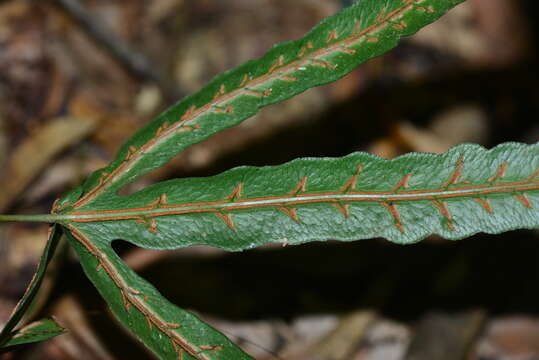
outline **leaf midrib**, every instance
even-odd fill
[[[488,195],[514,193],[515,195],[524,192],[539,190],[539,181],[524,181],[526,182],[503,183],[475,186],[462,186],[450,189],[437,189],[383,192],[382,191],[360,192],[354,191],[342,192],[307,193],[301,194],[239,199],[232,201],[227,199],[215,201],[169,205],[170,204],[151,204],[145,207],[108,210],[84,211],[73,212],[59,216],[62,220],[76,222],[93,222],[136,219],[142,217],[154,217],[185,214],[208,213],[223,211],[244,210],[265,207],[280,207],[318,203],[361,202],[384,202],[389,203],[428,200],[439,200],[459,198],[470,198]]]

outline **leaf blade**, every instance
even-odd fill
[[[386,160],[364,153],[355,153],[343,158],[327,159],[300,159],[275,167],[240,167],[210,178],[173,180],[158,184],[126,197],[109,197],[94,205],[93,210],[71,212],[72,225],[82,230],[96,233],[103,242],[121,238],[143,247],[162,249],[201,244],[219,247],[228,250],[242,250],[277,241],[293,244],[326,239],[354,240],[381,236],[398,243],[412,243],[434,233],[449,239],[460,239],[479,232],[497,233],[518,228],[536,228],[539,223],[539,144],[531,145],[506,143],[489,150],[470,144],[460,145],[441,155],[412,153],[393,160]]]
[[[396,45],[400,37],[412,34],[464,0],[363,0],[322,22],[301,39],[276,45],[262,58],[250,61],[217,77],[200,91],[174,105],[132,137],[121,149],[117,157],[109,166],[94,173],[83,186],[84,196],[72,204],[62,200],[61,205],[82,208],[103,194],[113,193],[137,177],[161,166],[183,149],[254,115],[261,107],[285,100],[312,87],[333,81],[347,74],[361,63],[390,49]]]
[[[70,226],[67,234],[71,244],[77,253],[84,271],[106,301],[109,307],[120,322],[136,335],[145,345],[163,359],[225,360],[226,359],[251,360],[252,358],[237,347],[219,332],[203,322],[199,318],[167,301],[154,287],[135,273],[118,257],[109,244],[98,241],[93,241],[82,231]]]
[[[15,346],[37,342],[44,341],[65,333],[66,330],[53,319],[43,319],[32,323],[31,323],[22,328],[11,333],[8,341],[3,344],[0,348],[0,352],[10,351],[11,348]]]

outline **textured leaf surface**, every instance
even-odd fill
[[[8,341],[0,347],[0,352],[9,351],[11,347],[24,344],[43,341],[62,334],[65,332],[65,329],[52,319],[44,319],[34,322],[33,322],[22,328],[11,333]]]
[[[71,212],[68,216],[73,226],[105,242],[122,238],[143,247],[164,249],[203,244],[230,250],[243,250],[279,240],[293,244],[330,238],[344,240],[380,237],[402,244],[415,242],[431,234],[438,234],[448,239],[462,239],[478,232],[495,233],[518,228],[533,228],[539,226],[539,145],[508,143],[489,150],[477,145],[461,145],[442,155],[412,153],[393,160],[385,160],[366,153],[356,153],[342,158],[320,159],[300,159],[275,167],[240,167],[210,178],[177,179],[158,184],[126,197],[111,196],[94,203],[91,210]]]
[[[25,293],[22,298],[16,306],[9,319],[0,334],[0,348],[12,340],[14,334],[12,331],[18,324],[32,303],[38,291],[45,274],[48,265],[51,260],[62,235],[61,227],[57,225],[52,225],[49,233],[48,240],[46,244],[36,272],[31,281]]]
[[[117,158],[106,168],[96,171],[82,187],[83,196],[72,203],[64,199],[59,205],[81,208],[106,194],[112,194],[122,186],[139,176],[161,166],[182,150],[224,129],[237,124],[255,114],[259,108],[285,100],[312,87],[333,81],[345,75],[362,63],[393,48],[401,36],[410,35],[441,16],[451,8],[465,0],[363,0],[324,21],[301,39],[276,45],[262,58],[248,62],[217,77],[201,90],[176,104],[133,136],[120,150]]]

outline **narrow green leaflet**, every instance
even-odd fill
[[[120,148],[118,156],[109,166],[95,172],[82,187],[83,196],[74,201],[62,200],[59,207],[73,207],[77,209],[98,200],[102,196],[113,193],[137,177],[161,166],[182,150],[222,130],[237,124],[255,114],[259,108],[285,100],[312,87],[334,81],[345,75],[362,63],[393,48],[401,37],[412,34],[441,16],[450,9],[465,0],[362,0],[321,23],[301,39],[276,45],[262,58],[250,61],[217,77],[201,90],[176,104],[137,133]]]
[[[61,227],[57,225],[51,225],[48,240],[45,246],[44,251],[39,264],[37,270],[21,300],[19,302],[4,327],[0,333],[0,348],[11,342],[15,333],[12,331],[18,324],[30,306],[35,297],[43,279],[48,265],[51,260],[62,235]]]
[[[102,242],[124,239],[142,247],[162,249],[204,244],[230,250],[242,250],[277,241],[293,244],[326,239],[353,240],[377,237],[404,244],[416,242],[431,234],[438,234],[448,239],[461,239],[479,232],[496,233],[519,228],[536,228],[539,224],[539,144],[531,145],[506,143],[489,150],[477,145],[466,144],[455,147],[443,155],[411,153],[392,160],[385,160],[366,153],[355,153],[342,158],[300,159],[276,167],[239,167],[213,177],[180,179],[163,182],[126,197],[114,196],[102,198],[83,210],[66,213],[65,218],[70,225]]]
[[[32,323],[31,323],[20,329],[12,332],[9,339],[0,349],[0,353],[11,350],[12,347],[19,345],[43,341],[62,334],[65,332],[65,329],[58,324],[54,319],[43,319]]]
[[[141,341],[163,359],[237,360],[252,359],[223,335],[192,314],[177,307],[169,302],[150,284],[136,274],[118,257],[109,244],[69,224],[69,231],[68,236],[81,261],[86,275],[90,278],[113,312],[123,324],[129,328]]]

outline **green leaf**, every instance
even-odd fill
[[[60,226],[56,225],[51,225],[48,240],[46,244],[36,272],[31,281],[24,295],[15,308],[0,334],[0,347],[5,346],[7,342],[11,340],[13,335],[12,330],[17,326],[32,303],[38,291],[45,274],[48,265],[52,258],[62,235],[62,230]]]
[[[127,327],[148,347],[164,359],[198,359],[203,360],[232,359],[237,360],[252,359],[223,335],[192,314],[177,307],[168,301],[150,284],[136,274],[118,257],[109,244],[69,224],[68,238],[76,251],[86,274],[94,284],[118,319]]]
[[[432,22],[463,0],[363,0],[322,22],[301,39],[276,45],[262,58],[250,61],[232,70],[219,75],[204,88],[173,106],[147,125],[122,146],[116,159],[108,166],[93,173],[82,187],[83,196],[75,201],[61,200],[60,207],[73,206],[76,210],[105,196],[114,194],[117,190],[137,177],[161,166],[182,150],[254,115],[259,108],[285,100],[312,87],[337,80],[354,69],[360,64],[393,48],[401,37],[413,34],[422,27]]]
[[[7,342],[0,347],[0,352],[10,351],[12,347],[19,345],[43,341],[62,334],[65,332],[65,329],[58,324],[54,319],[43,319],[32,323],[31,323],[20,329],[12,332]]]
[[[118,197],[117,191],[135,178],[161,166],[182,150],[254,115],[261,107],[283,101],[312,87],[334,81],[350,72],[360,64],[393,48],[401,37],[412,34],[439,17],[463,0],[363,0],[318,25],[302,39],[277,45],[262,58],[248,62],[217,77],[200,91],[176,104],[142,129],[123,145],[116,159],[108,166],[92,174],[85,184],[61,199],[50,217],[63,224],[87,274],[123,324],[131,329],[150,348],[162,358],[227,359],[250,359],[223,336],[193,315],[170,304],[149,284],[129,269],[111,249],[111,240],[122,238],[141,246],[162,249],[198,244],[208,244],[231,250],[247,249],[272,241],[296,243],[331,237],[347,239],[384,235],[396,241],[408,242],[438,229],[434,226],[425,226],[424,234],[401,233],[401,218],[393,203],[382,199],[375,188],[369,189],[375,201],[355,201],[341,195],[354,192],[359,170],[357,162],[365,160],[365,167],[383,167],[383,161],[361,154],[338,160],[302,160],[272,169],[241,168],[210,179],[195,179],[167,182],[128,197]],[[375,214],[389,213],[398,226],[370,223],[374,219],[368,212],[376,207]],[[323,194],[327,192],[340,191],[339,196]],[[440,212],[445,215],[445,206],[441,201]],[[422,170],[419,159],[415,164]],[[360,223],[370,224],[365,229]],[[307,193],[315,197],[306,198]]]
[[[115,239],[124,239],[142,247],[158,249],[175,248],[198,244],[210,245],[228,250],[242,250],[277,241],[293,244],[325,239],[354,240],[366,238],[383,237],[394,242],[405,244],[416,242],[431,234],[438,234],[448,239],[462,239],[478,232],[497,233],[519,228],[536,228],[539,224],[539,144],[532,145],[506,143],[489,150],[477,145],[466,144],[455,147],[443,155],[411,153],[389,161],[366,153],[355,153],[342,158],[298,159],[283,165],[271,167],[240,167],[210,178],[176,179],[152,186],[129,196],[112,196],[101,198],[83,211],[73,211],[66,216],[70,225],[107,244]]]

